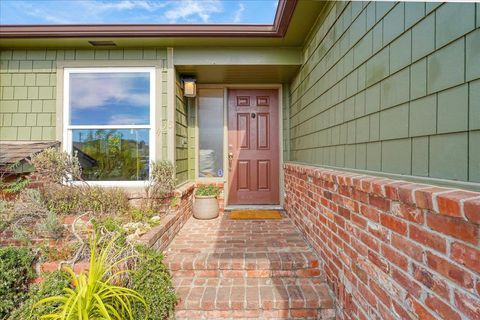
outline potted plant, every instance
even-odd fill
[[[214,185],[201,185],[197,187],[195,194],[195,200],[193,206],[193,214],[195,218],[203,220],[216,218],[219,214],[219,206],[218,202],[217,197],[219,193],[219,188]]]

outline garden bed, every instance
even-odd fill
[[[70,178],[82,182],[82,170],[77,158],[55,149],[48,149],[31,158],[35,174],[7,180],[0,176],[0,188],[3,192],[0,198],[0,283],[7,283],[6,287],[0,285],[0,296],[5,297],[0,304],[0,319],[15,319],[27,316],[38,302],[55,294],[60,297],[46,299],[45,306],[35,310],[36,314],[32,319],[36,319],[43,315],[59,315],[62,311],[58,308],[73,308],[73,314],[77,314],[77,307],[64,305],[66,296],[80,294],[81,290],[97,290],[95,286],[89,289],[81,287],[100,283],[120,292],[136,292],[139,298],[130,311],[122,307],[128,305],[107,295],[104,303],[113,303],[103,316],[108,318],[107,313],[127,315],[135,314],[135,318],[142,318],[146,311],[150,311],[149,319],[165,319],[173,310],[175,298],[168,269],[163,264],[161,250],[165,247],[191,215],[191,206],[194,184],[186,185],[174,192],[174,167],[170,162],[162,161],[151,164],[150,179],[146,185],[142,198],[133,203],[129,193],[123,189],[92,186],[86,183],[73,183]],[[106,253],[101,266],[97,264],[102,252]],[[97,272],[98,268],[106,268],[107,272]],[[91,296],[94,307],[98,298]],[[12,270],[18,270],[18,275],[12,275]],[[93,305],[85,299],[85,306]],[[130,293],[123,297],[129,300]],[[92,310],[92,316],[98,311]]]

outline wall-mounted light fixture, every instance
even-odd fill
[[[184,96],[187,97],[195,97],[196,95],[196,79],[190,76],[183,76],[181,80],[183,86]]]

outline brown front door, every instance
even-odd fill
[[[279,143],[278,104],[278,90],[229,90],[228,101],[228,128],[229,136],[228,140],[229,166],[229,187],[228,204],[279,204]]]

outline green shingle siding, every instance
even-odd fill
[[[54,140],[55,136],[56,88],[56,60],[115,60],[120,59],[143,60],[163,60],[166,65],[166,49],[137,49],[125,50],[121,49],[109,50],[64,50],[42,49],[31,50],[22,49],[2,50],[0,54],[0,118],[2,122],[0,128],[0,140]],[[166,82],[166,76],[159,80]],[[166,110],[166,102],[162,108]],[[166,97],[162,100],[166,101]]]
[[[479,181],[480,143],[471,140],[480,138],[480,53],[479,4],[405,3],[383,2],[331,4],[305,46],[303,66],[290,86],[290,157],[292,161],[401,174],[475,182]]]

